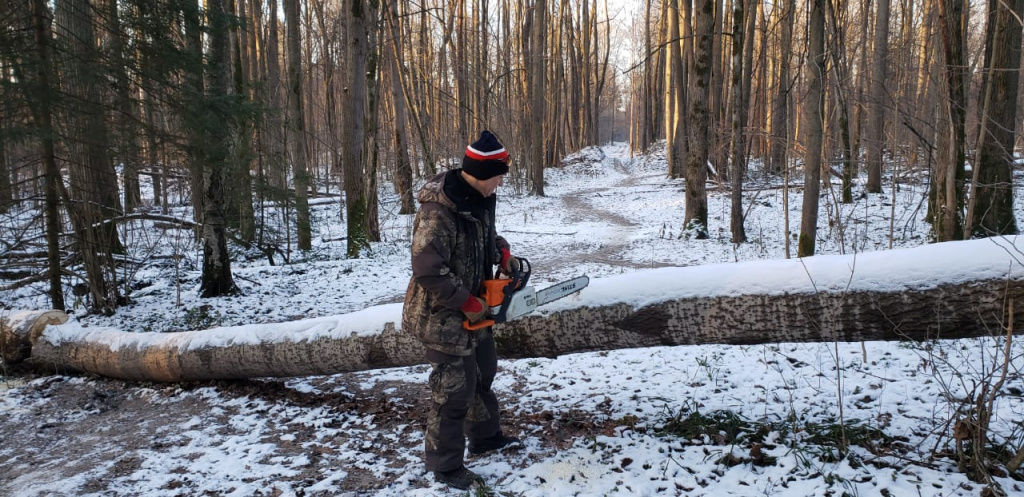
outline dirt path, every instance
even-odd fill
[[[588,240],[571,244],[563,250],[555,251],[547,257],[537,259],[540,267],[562,267],[584,262],[601,264],[619,268],[638,269],[664,266],[662,264],[640,263],[622,257],[627,250],[632,233],[639,224],[615,211],[595,205],[592,200],[596,197],[616,195],[618,191],[635,187],[652,176],[660,176],[660,174],[638,174],[630,167],[630,163],[617,157],[605,157],[604,162],[610,162],[614,170],[624,175],[623,179],[612,186],[582,190],[562,196],[563,209],[567,214],[567,221],[571,224],[587,222],[599,222],[612,228],[607,232],[612,235],[598,240]]]

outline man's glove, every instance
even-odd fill
[[[470,295],[460,308],[460,309],[466,316],[470,323],[474,323],[480,321],[485,317],[487,309],[485,303],[482,299],[472,295]]]
[[[500,267],[501,271],[505,274],[511,276],[521,270],[521,264],[518,258],[512,256],[508,248],[503,248],[499,251],[501,252]]]

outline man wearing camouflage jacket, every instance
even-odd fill
[[[522,446],[517,438],[504,435],[501,430],[497,397],[491,389],[497,368],[497,357],[491,328],[467,332],[462,324],[465,319],[475,322],[483,318],[487,310],[483,300],[476,296],[484,280],[492,278],[495,264],[508,274],[519,261],[511,256],[508,242],[495,233],[496,192],[508,170],[508,154],[492,132],[483,131],[477,141],[467,147],[461,168],[441,173],[429,181],[418,193],[420,208],[415,218],[412,246],[412,275],[404,302],[402,328],[420,338],[426,349],[426,357],[433,369],[428,379],[434,407],[428,414],[425,438],[425,464],[439,482],[461,489],[484,483],[482,478],[465,467],[463,455],[468,437],[470,454],[480,454],[507,447]]]

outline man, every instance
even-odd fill
[[[461,168],[439,174],[427,183],[418,194],[420,208],[415,219],[411,252],[413,274],[408,287],[403,310],[403,329],[417,335],[426,348],[426,357],[433,367],[428,380],[434,408],[429,412],[425,436],[425,469],[433,472],[436,481],[462,490],[483,482],[482,478],[465,467],[463,456],[468,437],[470,454],[480,454],[507,447],[521,447],[519,439],[505,435],[501,432],[497,396],[490,390],[498,366],[493,334],[490,327],[471,332],[463,328],[463,320],[475,322],[485,317],[486,305],[477,295],[484,279],[492,279],[495,265],[508,274],[517,268],[518,260],[510,255],[509,243],[495,232],[496,191],[508,170],[508,153],[492,133],[484,130],[477,141],[467,147]]]

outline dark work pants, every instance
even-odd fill
[[[471,356],[455,356],[428,349],[426,357],[433,367],[429,380],[432,399],[432,409],[428,414],[425,438],[425,463],[427,471],[450,471],[463,465],[466,439],[477,440],[494,436],[499,432],[500,423],[497,399],[491,388],[497,369],[497,357],[493,338],[489,338],[478,343]]]

